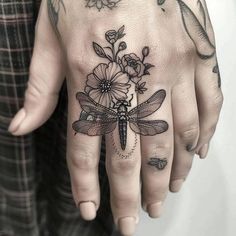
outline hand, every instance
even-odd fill
[[[57,103],[59,91],[65,75],[67,80],[69,103],[68,117],[67,158],[71,178],[73,195],[84,219],[90,220],[94,218],[99,205],[100,194],[97,169],[98,165],[101,136],[106,134],[106,164],[111,190],[111,204],[115,222],[124,235],[132,235],[137,222],[140,196],[140,169],[142,185],[142,205],[151,217],[158,217],[169,187],[172,192],[178,191],[189,173],[195,152],[205,158],[210,140],[215,130],[223,100],[220,84],[220,77],[217,63],[213,31],[204,1],[188,1],[174,0],[142,1],[132,0],[88,1],[43,0],[37,24],[34,52],[30,68],[30,77],[24,106],[16,115],[8,130],[15,135],[22,135],[32,131],[42,125],[51,115]]]

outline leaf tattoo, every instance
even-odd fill
[[[197,18],[189,7],[181,0],[177,0],[178,3],[181,11],[184,27],[187,33],[193,42],[196,48],[197,52],[197,53],[201,59],[208,59],[214,56],[215,54],[215,46],[211,43],[207,33]]]
[[[160,6],[164,4],[165,2],[165,0],[157,0],[157,4]]]
[[[221,88],[221,77],[219,68],[218,63],[217,61],[216,64],[213,68],[212,72],[216,74],[217,74],[218,78],[218,87]]]
[[[58,30],[59,12],[60,14],[61,7],[62,7],[64,12],[66,12],[66,10],[63,0],[47,0],[48,14],[50,20],[58,36],[60,36],[60,34]]]
[[[199,7],[199,11],[202,17],[203,21],[204,28],[206,31],[206,15],[204,7],[201,1],[199,0],[198,1],[197,3]]]

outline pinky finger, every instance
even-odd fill
[[[209,144],[211,139],[214,134],[219,118],[220,113],[223,102],[223,95],[220,86],[221,86],[220,79],[220,75],[217,62],[218,61],[214,60],[207,63],[199,62],[196,71],[196,90],[198,105],[199,112],[200,130],[200,134],[197,147],[196,149],[196,153],[199,154],[200,158],[205,158],[207,154],[209,148]]]

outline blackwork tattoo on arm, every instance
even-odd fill
[[[113,132],[117,126],[120,140],[120,146],[122,150],[125,150],[127,142],[127,133],[128,123],[130,128],[134,133],[149,136],[151,136],[162,133],[168,130],[168,123],[163,120],[148,120],[144,119],[158,110],[164,101],[166,96],[166,91],[162,89],[155,92],[149,99],[130,110],[133,98],[133,94],[128,98],[129,91],[132,84],[136,87],[136,93],[142,94],[146,91],[144,79],[151,74],[149,71],[154,65],[145,62],[150,52],[150,48],[146,46],[142,48],[141,57],[133,53],[125,54],[122,52],[127,49],[127,45],[124,41],[120,41],[125,35],[124,30],[124,26],[116,30],[110,30],[105,33],[105,38],[109,46],[103,47],[97,43],[93,42],[93,48],[96,54],[107,61],[107,63],[101,63],[94,68],[93,72],[88,75],[84,92],[77,92],[76,97],[82,109],[79,120],[75,121],[72,125],[73,131],[92,136],[98,136],[107,134]]]
[[[48,14],[52,25],[56,32],[58,36],[60,35],[58,29],[59,14],[62,8],[65,13],[66,11],[66,10],[63,0],[47,0],[48,10]]]
[[[117,4],[122,0],[86,0],[87,4],[86,2],[86,7],[90,7],[89,8],[93,7],[98,9],[99,11],[104,8],[109,8],[111,10],[116,7],[117,7]]]
[[[153,157],[149,159],[148,164],[148,165],[153,166],[158,170],[164,170],[168,163],[167,158],[161,158]]]

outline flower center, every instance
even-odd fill
[[[110,91],[111,89],[112,83],[110,81],[103,79],[105,80],[102,80],[99,86],[102,93],[105,93]]]
[[[128,65],[134,68],[138,65],[137,64],[136,60],[132,59],[131,58],[128,62]]]

